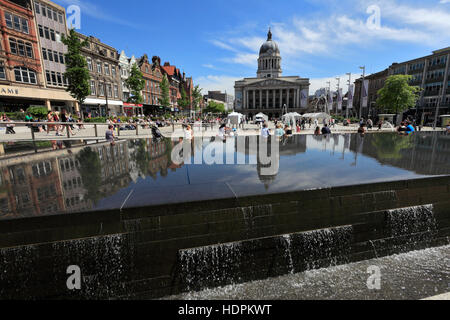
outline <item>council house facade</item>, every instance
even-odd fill
[[[269,28],[267,41],[261,47],[258,60],[258,69],[256,78],[246,78],[235,82],[235,110],[247,116],[248,118],[253,119],[255,115],[262,112],[272,118],[280,118],[283,114],[283,110],[290,112],[301,112],[306,110],[308,106],[309,87],[310,85],[309,79],[296,76],[289,76],[283,77],[281,65],[282,60],[279,48],[276,42],[272,40],[272,34]]]

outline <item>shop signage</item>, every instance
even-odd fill
[[[0,87],[0,94],[5,95],[19,95],[19,89],[17,88],[10,88]]]

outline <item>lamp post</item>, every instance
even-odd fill
[[[104,82],[105,99],[106,101],[106,113],[109,118],[109,110],[108,93],[106,83],[106,78],[103,78]]]
[[[351,87],[351,80],[352,74],[350,73],[345,74],[349,76],[348,85],[349,89],[348,90],[349,94],[348,92],[348,97],[349,99]],[[346,117],[346,119],[348,119],[349,113],[349,100],[348,98],[347,100]]]
[[[439,110],[443,97],[445,90],[445,86],[442,86],[442,88],[437,102],[436,105],[435,122],[434,120],[433,130],[436,130],[437,126],[438,118],[439,114]]]
[[[364,92],[365,74],[366,68],[367,67],[363,66],[359,68],[362,70],[363,70],[363,75],[361,89],[361,95],[360,108],[359,117],[361,120],[362,116],[363,102],[364,96]]]
[[[326,82],[328,86],[328,91],[326,95],[326,109],[327,113],[330,112],[331,114],[331,110],[328,110],[329,101],[331,90],[331,82],[329,81],[327,82]],[[332,101],[331,102],[332,104]]]
[[[340,89],[340,83],[341,79],[340,78],[336,78],[337,82],[338,80],[337,89],[337,93],[339,99]],[[339,101],[338,99],[336,106],[336,115],[338,115],[339,109],[338,111],[339,105]]]

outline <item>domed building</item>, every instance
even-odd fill
[[[272,38],[272,33],[269,28],[266,42],[261,47],[259,52],[257,78],[246,78],[235,82],[235,111],[242,113],[252,120],[257,113],[263,113],[269,116],[269,118],[280,118],[283,114],[283,107],[287,108],[288,112],[301,112],[306,110],[308,106],[309,86],[309,79],[296,76],[289,76],[283,77],[281,65],[282,58],[278,44]]]

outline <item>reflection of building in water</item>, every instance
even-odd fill
[[[450,137],[440,133],[418,133],[411,136],[405,136],[386,134],[366,135],[364,138],[364,144],[357,145],[353,135],[351,145],[351,150],[359,152],[376,159],[382,164],[390,165],[415,172],[419,174],[432,175],[448,174],[450,171]],[[360,146],[360,150],[356,149]]]
[[[278,142],[278,154],[271,155],[271,142],[268,143],[267,150],[268,157],[273,161],[267,164],[263,164],[259,154],[261,140],[260,137],[237,137],[235,149],[238,153],[242,151],[238,149],[238,139],[245,139],[245,154],[249,159],[253,158],[256,159],[257,171],[259,179],[264,185],[266,189],[269,189],[270,185],[275,181],[279,171],[280,160],[280,156],[292,156],[297,154],[306,152],[307,139],[305,135],[296,135],[288,138],[284,138]],[[271,137],[271,139],[275,139],[275,137]]]
[[[101,144],[94,149],[98,153],[101,163],[101,175],[102,179],[99,193],[106,195],[112,195],[122,188],[128,186],[131,181],[131,178],[129,174],[128,141],[120,141],[113,146],[108,143],[106,144]]]
[[[75,155],[70,154],[65,157],[58,158],[62,187],[64,196],[65,206],[67,212],[75,212],[87,210],[92,208],[92,202],[87,199],[86,195],[87,191],[84,187],[81,175],[79,170],[80,168],[80,164]]]
[[[80,170],[81,165],[77,157],[82,148],[72,148],[72,150],[62,150],[30,155],[24,157],[0,161],[0,218],[28,217],[66,212],[76,212],[85,211],[93,208],[94,204],[88,197],[86,185]],[[108,143],[98,144],[88,146],[99,156],[101,167],[101,179],[97,193],[104,195],[111,195],[129,184],[131,180],[129,173],[127,141],[122,141],[113,146]]]
[[[9,161],[10,165],[0,167],[1,174],[0,199],[1,217],[15,217],[20,213],[24,216],[36,216],[44,214],[48,214],[64,210],[63,194],[61,187],[57,163],[55,158],[50,158],[40,155],[34,155],[28,163],[20,163],[21,158],[15,160]]]

